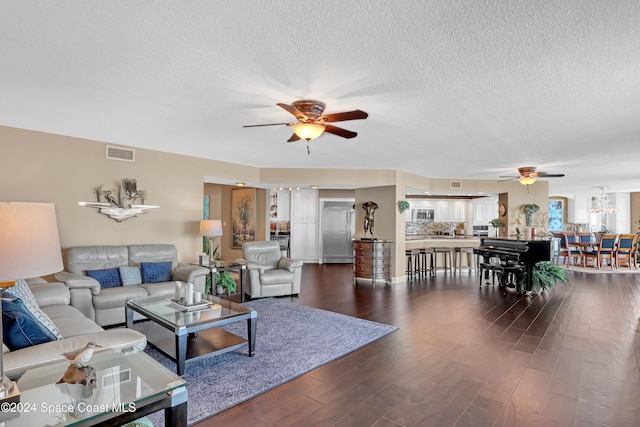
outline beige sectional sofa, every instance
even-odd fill
[[[27,283],[40,308],[55,324],[63,338],[58,340],[47,342],[16,350],[10,351],[3,346],[3,365],[5,374],[10,377],[19,376],[24,370],[64,360],[63,353],[77,349],[85,345],[90,341],[94,341],[102,347],[98,351],[126,350],[131,348],[144,349],[147,342],[144,335],[132,329],[121,328],[105,330],[94,322],[86,317],[70,304],[70,291],[64,283],[49,283],[42,279],[28,279]]]
[[[125,302],[129,299],[155,295],[175,296],[175,281],[193,283],[195,291],[204,292],[207,276],[211,272],[208,268],[192,265],[178,263],[176,246],[168,244],[149,244],[145,245],[115,246],[96,246],[76,247],[67,249],[64,257],[65,271],[55,275],[56,279],[66,284],[70,291],[71,305],[75,307],[87,317],[101,326],[111,326],[125,323]],[[126,267],[141,267],[142,263],[171,263],[170,281],[130,284],[103,288],[99,281],[87,275],[87,271],[101,271]]]

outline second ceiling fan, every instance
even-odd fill
[[[326,106],[323,102],[315,100],[298,100],[290,104],[278,103],[276,104],[297,118],[298,122],[272,123],[268,124],[246,125],[242,127],[255,127],[285,125],[293,127],[293,134],[286,142],[294,142],[301,139],[308,141],[317,138],[326,132],[345,138],[350,139],[356,137],[357,133],[327,123],[329,123],[352,120],[366,119],[368,115],[365,111],[358,110],[329,114],[323,114]],[[309,149],[307,144],[307,150],[309,154]]]
[[[518,167],[519,176],[500,176],[500,178],[505,178],[500,181],[518,180],[522,184],[527,186],[527,190],[529,185],[534,183],[537,178],[549,178],[564,177],[564,174],[550,174],[546,172],[536,170],[536,167]]]

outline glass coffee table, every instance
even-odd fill
[[[248,344],[248,356],[254,356],[257,321],[257,311],[229,300],[213,296],[207,296],[206,304],[201,308],[188,311],[165,296],[155,296],[129,300],[126,304],[126,324],[128,328],[134,328],[147,336],[147,342],[176,363],[176,373],[183,376],[187,361],[216,355],[235,350]],[[247,340],[218,327],[244,320],[247,324]],[[152,321],[133,324],[134,312],[138,313]]]
[[[64,361],[29,369],[17,375],[17,384],[20,391],[20,402],[9,406],[4,405],[0,414],[0,426],[66,426],[121,425],[162,409],[165,409],[165,425],[187,425],[187,395],[186,382],[143,352],[133,348],[123,350],[104,350],[93,355],[89,364],[93,371],[92,380],[85,385],[69,380],[69,370],[77,371],[75,367]],[[81,375],[85,383],[85,375]]]

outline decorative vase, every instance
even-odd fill
[[[533,212],[529,211],[525,213],[525,216],[526,226],[530,227],[531,225],[532,227],[533,217]]]

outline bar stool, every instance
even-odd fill
[[[421,272],[424,278],[426,277],[428,272],[432,278],[435,274],[435,250],[431,246],[427,248],[421,248],[420,250]],[[426,262],[428,258],[429,262]]]
[[[407,266],[406,273],[408,281],[412,281],[420,272],[420,249],[408,249],[404,251],[407,258]]]
[[[462,255],[466,253],[467,261],[467,268],[470,274],[471,270],[475,270],[477,265],[474,261],[475,255],[472,247],[454,247],[454,274],[458,270],[462,270]]]
[[[446,274],[447,269],[451,270],[451,264],[452,266],[451,257],[451,252],[450,248],[446,247],[434,247],[434,260],[435,258],[434,267],[434,275],[437,268],[437,261],[439,253],[443,254],[444,267],[443,268]]]

